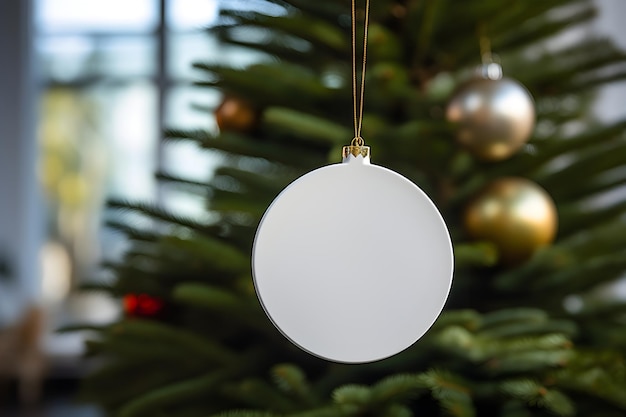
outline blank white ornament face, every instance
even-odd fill
[[[449,234],[441,215],[426,194],[406,178],[388,169],[370,164],[368,158],[351,156],[344,163],[327,166],[308,173],[289,185],[273,202],[262,219],[255,238],[252,260],[255,286],[262,305],[275,326],[292,342],[309,353],[328,360],[345,363],[364,363],[386,358],[402,351],[414,343],[431,327],[443,308],[451,286],[453,267],[453,254]]]

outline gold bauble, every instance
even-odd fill
[[[464,224],[469,235],[476,240],[484,240],[493,242],[498,249],[502,261],[509,264],[520,262],[527,259],[539,248],[552,242],[556,234],[558,221],[556,208],[552,199],[546,191],[536,184],[528,180],[520,178],[503,178],[492,183],[480,192],[468,205],[464,214]]]
[[[258,121],[258,112],[251,104],[244,100],[234,97],[225,97],[222,102],[215,111],[215,118],[220,131],[230,131],[244,133],[248,132],[254,128]]]
[[[479,159],[490,161],[502,160],[511,156],[527,142],[533,130],[535,122],[535,115],[534,102],[530,94],[520,83],[508,78],[495,79],[483,78],[477,78],[467,82],[455,92],[446,109],[446,117],[448,121],[456,125],[457,141]]]

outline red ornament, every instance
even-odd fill
[[[159,298],[146,294],[128,294],[123,297],[123,304],[124,310],[127,316],[145,318],[153,318],[159,315],[163,310],[165,305],[163,300]]]

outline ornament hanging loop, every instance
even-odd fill
[[[493,80],[500,80],[503,75],[502,68],[499,57],[495,54],[492,53],[490,38],[486,34],[485,24],[481,23],[478,28],[479,41],[481,57],[481,61],[480,74],[482,78]]]
[[[361,136],[361,132],[363,117],[363,111],[365,80],[367,56],[368,31],[369,27],[369,18],[370,0],[366,0],[365,11],[363,41],[363,51],[362,55],[360,87],[357,92],[357,77],[356,46],[356,28],[357,24],[356,11],[356,0],[352,0],[351,5],[351,20],[352,60],[352,84],[353,106],[354,130],[354,137],[351,146],[363,146],[364,142]]]
[[[364,141],[362,137],[358,136],[354,138],[353,138],[351,142],[350,146],[362,146],[364,145]]]
[[[369,18],[370,0],[366,0],[363,43],[363,57],[361,65],[361,73],[360,88],[357,90],[358,79],[357,75],[356,44],[356,0],[352,0],[351,4],[352,30],[351,36],[352,44],[352,85],[353,105],[354,137],[349,146],[344,146],[342,150],[342,157],[344,162],[357,157],[361,156],[364,161],[369,161],[370,149],[365,143],[361,136],[361,132],[363,117],[363,110],[365,79],[367,56],[367,46],[368,36]]]

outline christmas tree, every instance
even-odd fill
[[[208,214],[202,218],[181,215],[141,201],[111,201],[108,226],[126,234],[131,244],[122,261],[104,264],[116,274],[113,283],[89,285],[124,299],[125,316],[115,323],[91,328],[88,353],[107,360],[84,383],[84,397],[119,417],[272,416],[488,416],[519,417],[548,415],[601,417],[623,416],[626,412],[626,333],[624,329],[626,304],[611,297],[610,288],[626,271],[626,235],[624,185],[624,123],[605,125],[592,118],[593,93],[599,87],[626,78],[626,56],[607,40],[593,34],[569,43],[562,34],[588,24],[596,13],[590,0],[499,1],[375,0],[371,6],[362,138],[372,149],[372,160],[409,178],[432,198],[450,228],[455,254],[454,283],[444,312],[423,338],[398,355],[373,363],[354,365],[331,363],[304,352],[285,339],[265,315],[254,290],[250,259],[255,230],[266,208],[285,186],[308,171],[341,160],[341,148],[352,140],[351,3],[346,0],[267,0],[255,11],[222,9],[220,25],[210,30],[224,43],[264,53],[267,58],[242,69],[208,61],[194,65],[206,75],[197,88],[218,88],[225,96],[215,114],[221,132],[174,130],[167,132],[168,141],[193,141],[201,151],[221,156],[213,175],[205,183],[158,172],[162,183],[205,197]],[[512,85],[533,95],[536,117],[525,112],[523,120],[500,118],[511,105],[497,100]],[[356,16],[363,34],[364,5],[360,4]],[[505,79],[488,73],[500,62]],[[489,72],[479,79],[473,74],[478,66]]]

